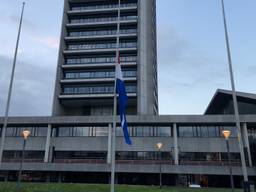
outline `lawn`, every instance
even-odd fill
[[[100,185],[78,184],[55,184],[57,183],[51,184],[34,184],[22,183],[21,186],[21,192],[108,192],[110,191],[109,186],[110,185]],[[160,190],[158,187],[154,186],[135,186],[119,185],[116,189],[117,192],[228,192],[231,190],[229,189],[222,189],[210,188],[200,189],[180,188],[168,187],[164,187]],[[0,192],[15,192],[16,183],[0,183]],[[235,191],[238,192],[243,191],[239,189]]]

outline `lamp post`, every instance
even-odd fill
[[[23,138],[23,142],[22,155],[21,159],[20,164],[18,175],[17,185],[16,188],[16,192],[20,192],[20,182],[21,178],[22,168],[24,158],[24,154],[27,138],[29,137],[30,133],[30,131],[28,130],[24,130],[22,133]]]
[[[231,187],[231,191],[234,192],[234,184],[232,170],[231,162],[230,153],[229,140],[230,134],[231,136],[231,131],[227,130],[223,130],[222,133],[226,141],[227,150],[228,154],[228,162],[229,166],[230,178]]]
[[[160,142],[156,144],[156,148],[158,149],[160,159],[159,170],[159,187],[161,190],[162,186],[162,172],[161,165],[162,167],[161,163],[162,157],[162,153],[161,148],[162,150],[163,144]]]

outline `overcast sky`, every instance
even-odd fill
[[[230,82],[228,76],[228,69],[224,39],[224,34],[220,6],[220,0],[157,0],[158,47],[159,85],[159,96],[160,114],[202,114],[217,88],[230,89]],[[11,105],[10,114],[15,116],[50,115],[52,102],[60,32],[63,4],[63,0],[27,0],[18,57],[16,73]],[[256,24],[256,0],[226,0],[227,15],[233,59],[237,90],[247,92],[256,93],[256,53]],[[18,23],[22,1],[18,0],[0,0],[0,69],[1,73],[0,80],[0,115],[4,114],[13,55],[17,33]]]

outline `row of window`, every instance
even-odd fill
[[[114,49],[118,46],[117,45],[116,43],[99,43],[97,44],[89,43],[87,44],[76,44],[68,45],[68,49],[71,50],[82,50],[99,49]],[[137,48],[137,43],[135,42],[122,42],[119,44],[119,48]]]
[[[43,160],[45,152],[43,151],[26,151],[28,150],[24,151],[24,159],[27,160]],[[4,151],[3,154],[3,159],[4,161],[7,160],[11,161],[20,160],[22,156],[22,151]]]
[[[116,159],[119,160],[173,160],[173,152],[145,151],[116,151]],[[179,160],[181,164],[192,162],[228,162],[228,153],[212,152],[180,152],[179,155]],[[81,159],[88,160],[93,159],[106,160],[107,155],[107,151],[53,151],[53,160],[77,160]],[[34,161],[32,160],[38,161],[42,161],[44,157],[44,151],[24,151],[24,159],[27,160]],[[16,161],[20,160],[22,155],[22,151],[3,151],[3,161]],[[231,162],[240,163],[240,153],[231,153],[230,156]]]
[[[89,5],[80,6],[82,5],[78,6],[75,6],[71,7],[71,10],[76,11],[86,10],[101,9],[116,8],[120,7],[119,6],[119,5],[117,4],[104,4],[100,5],[95,5],[87,6]],[[137,3],[123,3],[120,5],[121,9],[122,8],[133,7],[137,6]]]
[[[63,93],[66,94],[100,94],[113,93],[114,91],[114,87],[112,86],[97,86],[93,87],[64,87],[63,89]],[[126,92],[129,93],[136,93],[137,91],[137,86],[133,85],[126,85]]]
[[[184,161],[227,161],[228,159],[228,155],[227,153],[211,152],[213,153],[207,152],[183,152],[179,153],[179,158],[181,162]],[[238,162],[240,161],[240,154],[238,153],[230,153],[231,159],[231,161]]]
[[[85,58],[68,58],[66,61],[67,64],[88,64],[105,63],[115,63],[116,59],[116,57],[111,56],[113,57],[107,56],[109,57],[101,57]],[[120,57],[120,63],[131,62],[136,62],[137,60],[137,56],[124,56]]]
[[[87,137],[102,136],[108,136],[109,127],[58,127],[58,128],[54,128],[53,133],[54,136],[59,137],[79,137],[83,136]],[[154,126],[150,127],[136,126],[129,126],[128,128],[130,136],[133,137],[171,137],[172,135],[171,127],[159,126],[158,127]],[[123,136],[123,132],[121,128],[117,127],[116,131],[116,135],[119,136]]]
[[[8,127],[6,130],[6,136],[9,137],[20,137],[22,136],[22,132],[25,130],[29,130],[30,132],[30,136],[33,137],[47,136],[47,127]]]
[[[222,137],[222,130],[231,130],[231,137],[235,138],[237,134],[236,132],[236,128],[231,126],[178,126],[178,136],[181,137],[210,138],[210,137],[215,138]],[[77,127],[64,127],[54,128],[54,136],[59,137],[65,137],[94,136],[108,136],[108,127],[98,127],[92,126],[88,127],[81,126]],[[172,128],[169,126],[128,126],[129,132],[132,137],[157,137],[161,136],[172,137]],[[30,130],[31,133],[30,136],[35,137],[41,137],[39,136],[46,137],[47,135],[47,127],[26,127],[8,127],[6,130],[6,137],[22,137],[22,131],[26,130]],[[122,129],[117,127],[117,136],[123,136]],[[131,86],[133,91],[136,91],[136,86]],[[127,92],[130,90],[128,85],[126,86]],[[113,86],[110,90],[113,92]],[[1,133],[1,127],[0,130]]]
[[[171,160],[172,158],[172,153],[170,152],[164,152],[160,153],[156,151],[147,152],[141,151],[143,152],[122,151],[120,152],[116,152],[116,159],[119,160],[160,160],[158,159],[167,160]],[[68,160],[77,159],[98,159],[105,160],[107,156],[107,152],[103,151],[92,152],[88,151],[55,151],[54,154],[54,159],[70,159]]]
[[[113,71],[101,71],[97,72],[96,71],[92,72],[65,72],[64,77],[67,79],[83,79],[100,78],[114,78],[115,76],[115,72]],[[122,73],[123,73],[123,77],[136,77],[137,75],[137,71],[125,70],[123,70]]]
[[[235,137],[237,136],[236,127],[232,126],[179,126],[178,133],[179,137],[194,137],[198,138],[203,137],[207,138],[210,137],[222,137],[222,131],[225,130],[230,130],[231,132],[230,138],[231,137]]]
[[[70,19],[70,23],[72,24],[81,23],[87,23],[102,22],[109,22],[116,21],[119,19],[116,17],[102,17],[100,18],[86,18],[74,19]],[[129,15],[125,16],[121,16],[120,19],[122,21],[133,20],[137,20],[137,16],[133,15]]]
[[[156,151],[122,151],[120,152],[116,152],[116,159],[119,160],[160,160],[158,159],[165,160],[172,160],[173,158],[172,152],[162,152],[160,153]],[[228,153],[211,152],[213,153],[193,152],[181,152],[179,155],[179,159],[181,163],[192,161],[211,162],[226,162],[228,159]],[[53,159],[68,159],[70,160],[75,159],[100,159],[105,160],[107,156],[107,151],[54,151]],[[44,151],[24,151],[24,160],[43,160],[44,156]],[[6,160],[13,161],[20,160],[22,155],[22,151],[3,151],[3,161],[8,161]],[[231,153],[231,162],[240,162],[240,153]]]
[[[79,32],[77,31],[69,32],[69,36],[73,37],[88,36],[93,36],[110,35],[115,35],[117,34],[117,30],[97,30],[95,31],[79,31]],[[130,34],[137,33],[137,29],[121,29],[120,32],[120,34]]]

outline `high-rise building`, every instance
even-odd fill
[[[116,45],[117,39],[118,8],[119,10],[118,0],[65,0],[63,20],[58,64],[57,69],[56,84],[53,108],[53,116],[67,115],[78,116],[86,116],[111,115],[113,110],[114,75]],[[156,9],[155,0],[121,0],[120,15],[120,58],[128,96],[127,115],[158,115],[157,71],[156,34]]]

